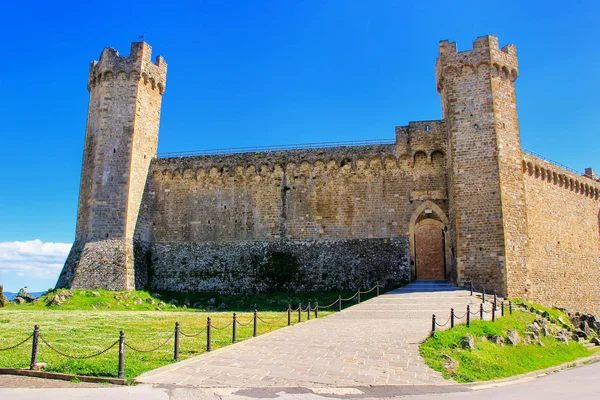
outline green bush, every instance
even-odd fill
[[[3,287],[4,286],[0,285],[0,308],[4,307],[7,302],[7,300],[3,292]]]

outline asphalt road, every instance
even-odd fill
[[[71,386],[56,388],[0,388],[0,399],[23,400],[55,399],[66,400],[76,399],[103,400],[111,399],[154,400],[180,400],[203,399],[243,400],[264,398],[271,399],[315,400],[328,399],[393,399],[408,398],[412,400],[446,399],[529,400],[535,399],[554,400],[574,399],[581,400],[600,399],[600,361],[589,365],[519,382],[514,382],[500,387],[479,386],[474,389],[463,386],[387,386],[332,388],[203,388],[141,385],[133,387],[91,387]]]

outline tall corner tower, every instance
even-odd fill
[[[499,50],[497,37],[486,36],[475,39],[472,50],[457,52],[456,43],[440,41],[438,58],[436,64],[437,88],[441,97],[443,114],[448,128],[451,171],[449,175],[450,215],[454,235],[453,242],[459,282],[470,282],[503,295],[526,297],[528,288],[527,259],[527,225],[523,176],[521,171],[522,159],[514,83],[518,76],[518,65],[515,45],[508,45]]]
[[[134,232],[151,161],[156,156],[162,96],[165,90],[167,66],[165,60],[160,56],[152,63],[150,46],[142,41],[131,44],[130,56],[120,56],[116,49],[104,48],[99,61],[91,62],[88,79],[88,90],[90,94],[79,198],[76,234],[76,240],[57,283],[57,287],[90,288],[101,288],[115,290],[134,289],[136,285],[134,266]]]

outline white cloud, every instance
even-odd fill
[[[60,272],[71,248],[71,244],[67,243],[42,242],[39,238],[31,241],[0,242],[0,275],[24,276],[37,279],[56,279]]]

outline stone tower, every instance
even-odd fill
[[[91,62],[88,79],[88,89],[90,95],[77,218],[76,239],[56,287],[72,287],[101,288],[114,290],[131,289],[144,285],[145,274],[137,275],[134,268],[134,232],[151,161],[156,156],[162,95],[165,89],[167,64],[161,56],[157,57],[155,62],[151,62],[151,46],[142,42],[132,43],[130,56],[120,56],[116,49],[104,48],[99,61]]]
[[[437,88],[441,97],[443,114],[448,129],[449,147],[449,210],[457,268],[458,279],[464,283],[471,281],[475,284],[505,295],[524,297],[527,293],[528,282],[526,257],[527,245],[527,226],[524,184],[521,168],[522,159],[514,83],[518,75],[516,48],[512,44],[499,49],[497,37],[485,36],[476,39],[471,50],[457,52],[456,44],[445,41],[440,42],[436,66]]]

